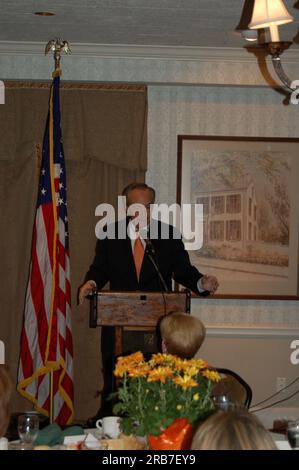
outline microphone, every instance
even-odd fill
[[[159,268],[158,264],[155,259],[156,252],[152,242],[149,238],[144,238],[146,246],[145,251],[147,254],[155,269],[163,287],[165,292],[169,293],[169,290]]]
[[[155,255],[155,249],[152,242],[149,238],[146,238],[145,241],[146,247],[146,251],[148,251],[154,255]]]

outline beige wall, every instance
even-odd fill
[[[207,338],[200,351],[199,356],[204,358],[214,366],[231,369],[241,375],[251,387],[253,392],[252,406],[276,392],[276,381],[277,377],[286,377],[287,384],[291,383],[299,374],[299,366],[292,365],[290,361],[290,355],[291,351],[290,346],[292,339],[299,339],[299,335],[294,338],[256,337],[244,337],[236,335],[221,336],[213,337],[208,329]],[[291,395],[294,391],[299,389],[299,382],[284,392],[271,401],[272,402],[285,398]],[[298,395],[287,402],[289,406],[299,406],[299,400]],[[283,407],[284,403],[279,406]]]
[[[200,318],[207,327],[207,337],[198,355],[217,367],[229,368],[240,374],[251,386],[253,393],[252,405],[265,399],[277,391],[277,377],[285,377],[287,386],[299,376],[299,365],[292,365],[290,357],[293,350],[289,347],[293,340],[299,340],[299,326],[298,301],[279,301],[243,300],[233,299],[220,301],[215,299],[197,299],[192,301],[192,314]],[[299,380],[296,383],[271,401],[272,402],[286,398],[299,389]],[[276,406],[283,407],[299,407],[299,393],[291,399]]]

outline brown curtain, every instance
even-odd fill
[[[147,92],[144,86],[81,84],[61,84],[62,133],[67,167],[68,207],[70,243],[72,299],[75,381],[75,402],[76,418],[84,419],[96,412],[100,402],[99,395],[102,385],[100,357],[100,329],[92,330],[88,328],[88,305],[76,307],[77,290],[93,257],[96,240],[94,229],[96,224],[95,207],[102,202],[115,204],[122,188],[131,181],[144,181],[147,159]],[[24,302],[29,270],[32,231],[34,218],[43,134],[48,110],[49,84],[6,83],[6,104],[0,106],[0,202],[1,224],[0,250],[1,255],[0,270],[1,311],[0,316],[0,339],[6,343],[6,362],[9,366],[12,376],[16,381]],[[15,392],[13,399],[13,411],[21,411],[31,406]]]

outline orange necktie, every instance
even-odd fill
[[[144,255],[144,247],[141,241],[139,236],[138,236],[135,241],[134,244],[133,255],[136,269],[137,277],[137,278],[139,282],[139,278],[142,264]]]

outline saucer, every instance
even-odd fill
[[[21,443],[20,439],[15,441],[12,441],[8,442],[8,450],[33,450],[33,444],[27,443]]]

